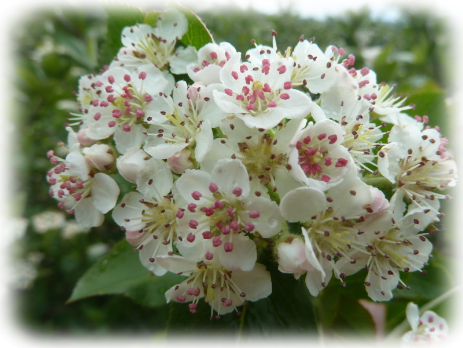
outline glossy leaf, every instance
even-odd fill
[[[68,302],[79,300],[90,296],[116,294],[128,296],[140,304],[151,307],[161,306],[166,304],[165,293],[170,287],[182,280],[180,276],[169,273],[161,277],[157,277],[153,275],[145,268],[141,264],[137,253],[132,251],[132,246],[124,240],[116,244],[110,252],[95,263],[82,277],[78,282]]]

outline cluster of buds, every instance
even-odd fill
[[[426,236],[431,233],[430,226],[441,219],[440,200],[450,198],[441,191],[456,184],[456,164],[446,150],[447,141],[436,128],[428,127],[428,116],[409,116],[405,111],[413,109],[386,84],[377,82],[375,73],[368,68],[354,69],[355,57],[334,46],[322,51],[313,41],[301,37],[293,49],[278,50],[274,31],[272,47],[255,44],[243,56],[229,43],[210,43],[199,49],[181,46],[178,42],[188,29],[186,17],[174,8],[169,8],[159,16],[155,27],[143,24],[125,28],[122,33],[122,47],[115,59],[99,73],[81,77],[77,94],[79,109],[68,120],[69,137],[65,156],[58,157],[51,151],[48,155],[54,167],[48,174],[51,196],[59,200],[59,207],[76,216],[77,222],[84,227],[100,226],[108,212],[123,230],[127,240],[139,254],[141,263],[158,277],[170,272],[185,275],[185,280],[166,292],[167,301],[188,302],[190,311],[195,312],[201,297],[211,306],[211,316],[219,316],[239,309],[246,301],[256,301],[272,294],[272,278],[259,258],[261,248],[271,248],[279,271],[303,278],[311,295],[317,296],[333,277],[345,285],[349,275],[365,270],[365,290],[373,301],[389,301],[395,288],[409,288],[400,278],[401,272],[424,272],[433,246]],[[115,176],[130,183],[131,191],[120,198]],[[188,74],[193,84],[179,80],[178,74]],[[391,188],[387,195],[372,183]]]

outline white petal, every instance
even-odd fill
[[[152,272],[157,276],[163,276],[168,271],[156,261],[152,262],[153,258],[164,256],[168,256],[168,252],[172,251],[169,245],[164,245],[160,239],[156,240],[148,236],[149,242],[143,245],[142,249],[138,251],[140,260],[143,266]]]
[[[116,148],[120,154],[125,154],[129,150],[133,148],[140,148],[143,144],[145,142],[146,136],[144,133],[146,130],[142,125],[138,124],[133,124],[129,132],[124,131],[121,127],[117,127],[117,128],[114,134],[114,140],[116,144]]]
[[[120,190],[117,184],[114,179],[107,175],[103,173],[97,173],[94,177],[92,184],[92,198],[95,209],[104,214],[111,210],[115,206]]]
[[[195,139],[196,140],[195,157],[198,162],[202,162],[205,156],[210,150],[212,148],[213,140],[213,135],[211,125],[208,119],[202,123],[201,128]]]
[[[232,195],[232,191],[236,188],[242,188],[242,197],[247,197],[249,194],[249,177],[246,169],[242,163],[238,160],[228,159],[224,159],[219,161],[215,166],[212,171],[211,176],[211,181],[217,184],[220,191],[224,192],[225,194]]]
[[[178,37],[179,40],[187,31],[188,27],[188,22],[184,14],[179,11],[173,7],[167,7],[165,11],[160,15],[160,19],[158,20],[156,28],[154,29],[155,35],[160,37],[165,40],[169,42],[175,41]]]
[[[188,202],[192,202],[199,205],[202,204],[207,204],[211,202],[205,197],[211,197],[212,195],[209,189],[209,186],[212,181],[211,180],[210,174],[200,170],[186,170],[184,174],[176,181],[176,187],[180,195]],[[192,197],[192,193],[196,191],[200,192],[203,196],[196,200]]]
[[[145,164],[139,172],[136,179],[137,188],[141,193],[148,197],[151,197],[159,201],[170,192],[173,184],[173,176],[171,170],[167,166],[165,162],[158,159],[152,158],[145,163]]]
[[[222,265],[229,270],[235,270],[240,269],[244,271],[249,271],[253,269],[257,259],[257,254],[256,247],[255,243],[243,234],[233,234],[233,250],[230,252],[226,252],[224,249],[224,243],[216,248],[218,254]]]
[[[178,274],[179,273],[190,273],[196,269],[196,263],[183,257],[176,255],[170,256],[162,256],[156,257],[156,261],[164,268],[171,272]]]
[[[85,198],[78,202],[74,209],[75,215],[76,220],[79,225],[84,228],[98,227],[103,223],[104,219],[104,215],[94,208],[92,197],[88,198]]]
[[[249,211],[258,211],[260,214],[260,216],[256,218],[250,218],[248,212],[243,212],[240,217],[243,222],[250,222],[255,226],[255,230],[253,231],[258,233],[265,238],[269,238],[273,236],[281,231],[282,219],[280,214],[278,205],[274,202],[266,198],[262,197],[251,196],[250,200],[246,204],[245,208]]]
[[[116,205],[112,213],[112,217],[119,226],[123,226],[126,230],[131,231],[137,231],[141,229],[145,226],[145,223],[141,221],[142,211],[147,207],[139,201],[145,197],[137,192],[130,192],[125,195],[120,204]],[[127,218],[130,221],[126,221]]]
[[[169,60],[170,67],[170,71],[174,74],[187,74],[187,68],[186,68],[189,64],[197,62],[197,53],[196,48],[192,46],[185,47],[187,48],[180,47],[176,50],[175,54]]]
[[[311,217],[318,214],[326,209],[327,205],[326,198],[323,192],[313,188],[305,187],[300,187],[286,194],[281,201],[280,208],[282,216],[290,222],[297,222],[299,221],[304,222],[310,220]]]
[[[262,264],[256,263],[254,269],[248,272],[237,270],[233,271],[232,275],[232,279],[246,295],[246,299],[252,301],[256,301],[260,299],[268,297],[272,292],[272,287],[270,274],[265,268]]]
[[[409,302],[406,308],[406,316],[409,323],[413,330],[415,332],[417,328],[419,323],[419,310],[417,305],[412,302]]]

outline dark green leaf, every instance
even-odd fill
[[[109,64],[116,55],[122,46],[121,41],[121,34],[124,27],[136,25],[138,23],[143,23],[145,18],[145,13],[139,9],[133,7],[120,5],[122,6],[107,8],[107,31],[104,44],[103,43],[99,57],[100,61],[99,62],[101,66]]]
[[[194,47],[199,50],[200,48],[209,43],[213,42],[212,36],[206,27],[204,23],[200,20],[198,16],[191,11],[181,6],[177,5],[176,8],[185,15],[188,21],[188,30],[182,37],[180,41],[187,46],[189,45]]]
[[[352,298],[346,297],[341,297],[338,302],[337,315],[331,327],[334,332],[344,341],[350,345],[370,347],[376,347],[376,327],[370,314],[359,302]]]
[[[272,294],[267,298],[254,302],[249,302],[241,308],[242,314],[238,316],[234,313],[225,314],[219,319],[211,319],[211,309],[202,299],[198,304],[197,313],[191,314],[186,304],[172,303],[168,326],[168,335],[174,335],[179,331],[191,334],[198,334],[207,331],[208,335],[212,332],[217,335],[225,333],[229,334],[271,337],[280,336],[286,334],[313,334],[315,330],[315,321],[309,293],[303,280],[296,280],[292,275],[279,272],[275,263],[268,261],[266,266],[272,277]],[[266,260],[270,260],[270,256],[266,254]]]
[[[86,297],[98,295],[119,294],[125,295],[142,304],[151,307],[161,306],[166,304],[165,293],[170,287],[176,284],[184,278],[171,273],[168,273],[161,277],[153,276],[147,269],[142,266],[137,253],[132,251],[133,247],[123,239],[105,256],[95,263],[83,276],[78,282],[68,302],[75,301]]]

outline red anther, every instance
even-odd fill
[[[196,191],[194,191],[193,193],[192,191],[191,197],[192,195],[193,199],[198,200],[202,197],[202,194],[200,192]]]

